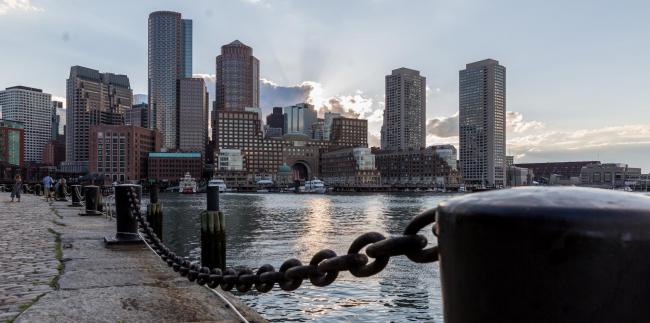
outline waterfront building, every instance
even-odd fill
[[[156,131],[132,125],[92,125],[90,131],[90,149],[89,172],[101,174],[112,182],[117,181],[122,183],[128,181],[136,181],[147,178],[148,155],[151,152],[159,150],[161,146],[161,135]]]
[[[626,164],[620,163],[595,163],[583,166],[580,173],[581,185],[594,187],[609,188],[618,188],[635,186],[639,184],[641,177],[641,168],[630,167]]]
[[[392,71],[392,74],[385,77],[385,106],[381,131],[381,148],[384,150],[396,150],[417,149],[424,148],[426,144],[426,78],[420,75],[420,71],[404,68],[399,68]]]
[[[286,188],[287,187],[294,184],[293,171],[291,167],[286,163],[284,163],[278,167],[276,171],[276,179],[275,181],[278,186]]]
[[[215,151],[217,156],[222,149],[236,149],[240,150],[244,159],[244,169],[251,174],[260,173],[273,173],[282,162],[282,147],[289,143],[283,140],[264,139],[264,135],[260,129],[262,120],[259,117],[259,113],[250,111],[233,111],[217,110],[215,114],[214,124],[219,129],[213,138],[216,147]]]
[[[179,93],[179,79],[192,77],[192,20],[182,18],[180,13],[168,11],[157,11],[150,13],[148,21],[148,103],[150,110],[150,116],[151,128],[160,132],[163,138],[163,148],[172,150],[178,148],[178,125],[179,107],[178,103]]]
[[[47,143],[52,137],[52,111],[51,94],[45,93],[40,89],[23,86],[12,86],[0,92],[0,109],[2,113],[2,119],[21,122],[24,127],[24,160],[38,163],[42,162],[42,155],[43,149]]]
[[[323,136],[323,140],[330,140],[331,133],[332,129],[333,120],[336,118],[340,118],[342,114],[338,113],[330,112],[325,112],[324,117]]]
[[[505,172],[506,130],[506,68],[491,58],[466,65],[466,69],[459,71],[459,95],[460,169],[465,183],[470,185],[496,187],[504,187],[506,178]]]
[[[332,120],[329,139],[332,147],[351,147],[355,148],[360,147],[368,147],[368,125],[367,120],[351,118],[337,117]]]
[[[25,164],[25,126],[22,122],[3,119],[0,119],[0,168],[4,168],[5,165],[23,167]]]
[[[575,185],[580,183],[580,175],[583,167],[590,164],[599,164],[599,161],[572,161],[570,162],[552,162],[530,163],[517,163],[513,165],[515,166],[530,169],[534,175],[533,180],[541,184],[558,185]]]
[[[344,148],[342,149],[321,153],[321,175],[322,179],[328,186],[339,187],[377,187],[381,185],[381,176],[375,165],[375,157],[370,148]]]
[[[184,78],[179,81],[180,98],[179,99],[179,125],[178,134],[179,142],[177,146],[179,150],[205,153],[205,147],[208,142],[208,107],[209,101],[208,94],[203,78]]]
[[[217,159],[218,161],[216,167],[217,171],[240,171],[244,170],[244,164],[242,155],[241,150],[237,149],[221,149],[218,154]]]
[[[421,149],[415,149],[398,151],[394,150],[373,150],[376,162],[376,166],[381,176],[382,184],[398,188],[406,188],[410,187],[417,188],[457,188],[459,185],[459,176],[458,172],[436,153],[434,146]]]
[[[147,103],[141,103],[139,104],[134,104],[131,109],[126,110],[125,115],[125,125],[131,125],[145,128],[149,128],[149,109]]]
[[[44,150],[42,154],[42,164],[46,165],[58,167],[61,162],[65,161],[65,135],[58,135],[57,139],[51,140],[45,145]]]
[[[457,155],[457,148],[453,145],[447,144],[445,145],[435,145],[431,146],[438,156],[446,162],[451,169],[457,170],[458,166]]]
[[[132,93],[128,76],[109,73],[101,73],[97,70],[79,66],[73,66],[70,71],[70,75],[67,80],[66,153],[66,167],[76,170],[88,167],[90,126],[103,124],[110,125],[124,125],[124,112],[132,106]]]
[[[62,128],[65,127],[61,124],[66,122],[64,118],[62,121],[62,115],[64,115],[65,111],[63,107],[63,102],[57,101],[51,101],[52,106],[51,117],[51,136],[50,140],[56,140],[60,134],[63,134]]]
[[[313,105],[305,103],[302,103],[286,107],[283,108],[284,120],[284,128],[283,133],[292,135],[297,134],[303,134],[310,138],[312,137],[312,126],[317,120],[317,113]]]
[[[148,178],[158,181],[177,183],[188,171],[193,178],[198,179],[202,178],[204,160],[200,153],[196,152],[150,152],[148,156]]]
[[[259,60],[253,56],[253,49],[237,40],[221,47],[221,53],[216,59],[215,105],[214,110],[243,111],[245,107],[259,107]]]
[[[532,170],[526,168],[509,165],[511,166],[506,166],[507,186],[511,187],[524,186],[528,186],[533,185],[533,179],[534,175]]]
[[[270,127],[271,128],[278,128],[283,129],[284,127],[284,121],[283,108],[281,107],[273,107],[272,113],[267,116],[266,119],[266,125]]]
[[[310,143],[316,143],[317,141],[290,140],[290,144],[282,147],[282,162],[292,166],[293,176],[294,180],[300,180],[302,181],[309,180],[320,177],[320,152],[322,148]]]

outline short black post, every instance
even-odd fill
[[[445,322],[647,322],[650,315],[650,198],[637,194],[600,189],[548,187],[534,188],[530,187],[477,193],[446,201],[438,207],[436,215],[443,305]]]
[[[138,233],[138,221],[135,212],[139,212],[141,196],[141,186],[132,184],[122,184],[114,187],[115,191],[116,221],[117,228],[115,236],[111,237],[105,237],[104,241],[107,246],[131,244],[139,244],[143,242]]]
[[[39,185],[38,183],[34,185],[34,194],[38,196],[42,195],[41,194],[42,189],[40,183]]]
[[[219,209],[219,187],[207,185],[207,211],[201,214],[201,265],[210,268],[219,268],[224,271],[226,267],[226,237],[225,218],[223,213]]]
[[[147,207],[147,220],[150,224],[154,232],[159,239],[163,239],[162,231],[163,225],[163,215],[162,206],[159,202],[159,187],[157,184],[153,184],[150,188],[150,192],[149,196],[151,201]]]
[[[72,202],[71,207],[80,207],[82,206],[81,201],[81,195],[80,190],[81,192],[81,186],[79,185],[71,185],[71,196]]]
[[[78,215],[84,215],[93,216],[102,215],[99,205],[101,198],[99,187],[93,185],[89,185],[84,187],[85,195],[85,213],[81,213]]]

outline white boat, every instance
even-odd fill
[[[226,185],[224,181],[221,179],[212,178],[208,183],[209,188],[210,187],[214,187],[215,186],[219,188],[219,192],[222,193],[227,191],[228,190]]]
[[[268,193],[270,188],[273,187],[274,183],[272,180],[260,180],[256,182],[256,192],[259,193]]]
[[[187,172],[184,177],[179,180],[179,192],[186,194],[192,194],[197,193],[198,190],[197,183],[194,178],[192,178],[189,172]]]
[[[300,191],[304,193],[311,193],[322,194],[326,193],[327,190],[325,186],[324,182],[316,178],[312,179],[314,180],[309,181],[305,181],[305,185],[300,187]]]

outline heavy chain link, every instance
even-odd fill
[[[436,235],[435,209],[428,210],[418,215],[409,222],[401,236],[388,238],[377,232],[364,233],[353,241],[345,255],[337,255],[334,251],[327,249],[320,250],[311,259],[308,265],[304,265],[297,259],[287,259],[280,267],[278,271],[270,264],[261,265],[256,272],[248,268],[233,269],[227,267],[223,272],[218,268],[202,267],[175,254],[157,237],[148,221],[140,213],[140,202],[134,187],[129,192],[129,204],[132,211],[131,215],[136,218],[140,225],[140,229],[147,242],[163,261],[190,281],[195,281],[200,285],[206,285],[211,288],[219,286],[228,292],[234,288],[240,292],[248,292],[254,287],[258,292],[267,293],[277,284],[283,291],[292,291],[300,287],[303,281],[308,279],[312,285],[321,287],[333,284],[341,271],[348,271],[356,277],[368,277],[383,271],[391,257],[403,255],[415,263],[430,263],[438,260],[438,246],[426,248],[428,242],[426,237],[417,233],[422,229],[432,223],[432,230]],[[359,252],[365,247],[365,254]],[[369,264],[369,258],[374,259]]]

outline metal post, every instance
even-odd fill
[[[158,236],[159,239],[163,240],[163,215],[162,206],[159,202],[159,187],[156,183],[150,187],[150,203],[147,207],[147,220],[150,224],[153,229],[154,233]]]
[[[68,206],[74,207],[78,207],[82,206],[81,201],[81,195],[80,190],[81,192],[81,186],[79,185],[71,185],[71,194],[72,204]]]
[[[207,185],[207,211],[201,214],[201,258],[202,266],[210,268],[219,268],[224,271],[226,267],[226,237],[225,218],[223,213],[219,209],[219,187]]]
[[[99,187],[93,185],[89,185],[84,187],[85,195],[85,213],[81,213],[78,215],[92,215],[90,216],[103,215],[99,210],[99,205],[101,198]]]
[[[539,188],[509,189],[468,195],[447,201],[437,208],[437,223],[434,229],[438,239],[443,306],[445,322],[646,322],[650,316],[650,198],[635,194],[598,189],[574,188]]]
[[[127,244],[138,244],[142,242],[138,234],[138,222],[135,212],[139,212],[140,209],[136,210],[132,207],[135,205],[135,208],[139,208],[140,204],[141,194],[141,186],[132,184],[123,184],[115,186],[116,223],[117,227],[115,236],[111,237],[105,237],[104,240],[107,246]],[[135,200],[132,195],[133,191],[135,194]]]
[[[65,193],[65,187],[62,183],[55,187],[57,187],[55,194],[55,200],[58,201],[67,202],[67,199]]]

